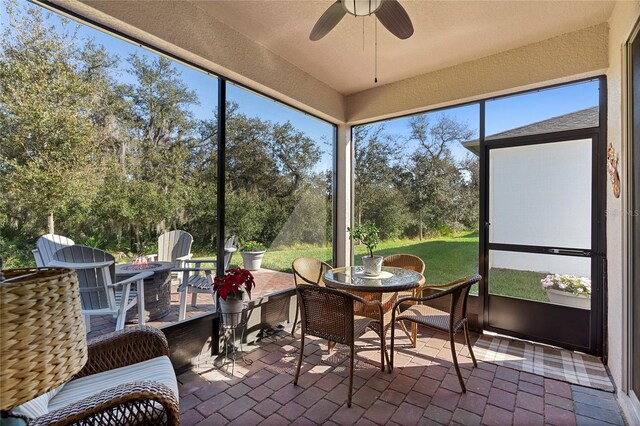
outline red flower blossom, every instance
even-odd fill
[[[243,290],[247,292],[250,300],[251,298],[251,289],[255,287],[255,283],[254,278],[250,271],[240,268],[228,269],[223,277],[216,277],[214,280],[213,290],[218,293],[223,300],[226,300],[229,294],[231,293],[238,297],[240,296]]]

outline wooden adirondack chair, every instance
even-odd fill
[[[175,262],[177,267],[184,267],[184,261],[191,259],[192,258],[191,248],[193,241],[192,235],[185,231],[179,230],[174,230],[160,235],[158,239],[158,253],[145,256],[152,261],[156,260],[167,262]]]
[[[144,279],[154,274],[150,271],[143,271],[130,278],[117,282],[115,280],[115,258],[110,254],[98,249],[80,245],[75,245],[62,248],[56,252],[48,266],[62,267],[76,270],[80,287],[82,309],[88,333],[90,329],[90,316],[99,315],[110,315],[116,318],[116,331],[124,328],[125,319],[127,311],[137,304],[139,324],[144,325],[145,318],[144,305]],[[130,289],[133,283],[137,284],[135,290]]]
[[[179,320],[185,319],[188,292],[192,294],[191,307],[197,307],[197,293],[206,293],[211,294],[215,305],[215,297],[212,290],[214,276],[217,263],[217,259],[197,259],[195,260],[187,260],[183,262],[186,267],[174,269],[174,271],[182,272],[178,289],[180,296]],[[234,234],[225,241],[224,269],[227,270],[229,266],[234,252],[237,251],[236,242],[236,237]],[[206,269],[201,266],[206,263],[210,263],[214,266]]]
[[[36,249],[32,250],[32,251],[37,267],[46,267],[53,259],[55,252],[62,248],[74,245],[74,241],[64,236],[53,234],[45,234],[38,239],[36,245]]]

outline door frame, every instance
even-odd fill
[[[593,301],[590,313],[589,347],[572,347],[601,357],[606,364],[606,337],[607,291],[606,262],[606,185],[607,109],[607,88],[605,76],[599,76],[599,126],[595,127],[519,137],[486,140],[484,132],[484,101],[481,105],[481,118],[480,147],[481,151],[480,178],[480,270],[483,277],[480,286],[483,310],[483,329],[500,333],[507,331],[489,326],[489,290],[488,286],[490,245],[488,221],[489,215],[489,150],[497,147],[504,148],[558,142],[562,140],[593,139],[594,146],[592,152],[592,223],[591,272],[592,282],[596,279],[600,281],[599,289],[592,296]],[[553,344],[558,343],[524,334],[508,333],[516,337]],[[541,250],[532,248],[531,252],[541,253]],[[506,249],[510,245],[501,245]],[[523,246],[512,246],[519,249]]]
[[[635,330],[634,325],[640,312],[635,312],[634,305],[634,299],[638,290],[634,282],[640,278],[640,271],[637,258],[640,254],[640,244],[636,245],[634,238],[634,232],[640,232],[636,227],[636,217],[640,212],[636,210],[636,206],[640,204],[640,187],[636,186],[635,180],[640,173],[640,140],[634,140],[634,111],[633,52],[633,43],[640,43],[640,19],[635,24],[625,45],[623,74],[623,82],[626,90],[622,91],[626,96],[625,113],[622,117],[625,130],[623,142],[623,151],[626,142],[626,152],[627,164],[626,179],[621,175],[622,182],[628,182],[626,190],[622,191],[622,205],[623,211],[631,213],[626,215],[627,219],[622,225],[625,230],[627,253],[625,273],[627,285],[623,290],[627,303],[625,307],[626,312],[623,317],[626,321],[625,332],[627,337],[626,352],[626,377],[623,376],[627,393],[632,402],[635,409],[640,411],[640,392],[634,389],[634,375],[638,366],[634,364],[634,336]]]

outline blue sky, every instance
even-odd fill
[[[492,100],[485,103],[486,125],[485,132],[487,136],[507,130],[598,105],[599,101],[599,82],[595,80],[544,90]],[[475,103],[460,107],[454,107],[444,110],[427,113],[430,122],[435,123],[441,115],[447,115],[467,124],[474,133],[475,138],[479,137],[479,104]],[[410,136],[409,117],[403,117],[383,122],[387,133],[402,136],[408,140]],[[458,159],[464,158],[469,152],[459,144],[450,148],[453,155]],[[417,143],[409,142],[405,149],[410,152],[417,147]]]
[[[563,114],[598,105],[598,81],[591,81],[554,89],[513,96],[486,102],[486,134],[489,135]],[[242,113],[274,122],[283,123],[287,121],[316,141],[323,152],[323,158],[317,169],[332,169],[332,152],[333,126],[306,114],[236,86],[228,85],[227,98],[237,102]],[[217,105],[217,78],[175,62],[175,66],[180,72],[184,82],[197,93],[200,103],[191,107],[194,117],[201,119],[211,118]],[[91,39],[105,47],[110,54],[116,55],[121,59],[118,70],[113,75],[121,82],[132,83],[133,79],[127,72],[128,65],[125,58],[134,53],[155,57],[155,53],[87,26],[80,24],[79,33],[80,38]],[[440,115],[446,114],[464,122],[478,135],[479,123],[479,104],[472,104],[462,107],[457,107],[437,112],[429,113],[430,121],[435,123]],[[408,117],[384,121],[387,132],[408,139],[409,134]],[[467,151],[459,144],[451,149],[455,157],[462,158],[467,155]],[[62,30],[61,20],[55,13],[51,13],[48,22],[54,25],[58,30]],[[406,145],[407,150],[415,149],[416,144],[411,142]],[[0,19],[6,20],[5,10],[1,8]]]
[[[332,145],[334,129],[332,125],[309,115],[282,104],[273,101],[258,94],[234,85],[229,84],[227,88],[227,99],[239,103],[239,112],[252,116],[256,116],[264,120],[279,123],[291,122],[293,126],[314,140],[324,153],[320,162],[315,170],[331,170],[333,166],[332,159],[333,149]],[[151,58],[156,58],[157,54],[139,46],[88,26],[71,21],[68,25],[67,32],[78,25],[78,38],[87,40],[91,39],[98,44],[104,46],[109,54],[119,57],[119,65],[112,73],[119,83],[135,83],[135,78],[128,72],[129,66],[126,59],[133,53]],[[218,81],[216,77],[174,61],[174,67],[180,72],[182,80],[191,90],[195,91],[199,99],[199,104],[189,107],[196,119],[210,119],[217,108],[217,87]],[[64,31],[63,19],[54,12],[50,12],[47,22],[55,27],[58,32]],[[0,21],[6,22],[7,16],[4,7],[0,7]],[[40,7],[29,3],[27,7]]]

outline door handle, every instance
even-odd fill
[[[567,249],[553,248],[548,250],[548,253],[553,254],[568,255],[577,256],[590,257],[591,255],[591,251],[589,250],[575,249]]]

